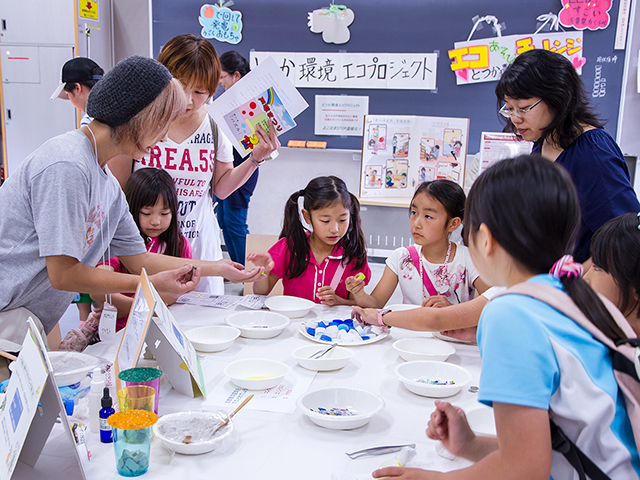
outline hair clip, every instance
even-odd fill
[[[640,231],[640,213],[639,211],[637,215],[639,223],[637,227]]]

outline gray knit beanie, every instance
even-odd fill
[[[169,71],[159,62],[150,58],[139,56],[131,56],[121,61],[112,68],[91,90],[88,98],[86,111],[89,116],[100,122],[113,127],[121,125],[127,122],[152,102],[168,84],[172,77]]]

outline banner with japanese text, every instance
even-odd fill
[[[497,81],[509,64],[513,62],[517,55],[536,48],[541,48],[562,54],[571,60],[578,73],[581,74],[581,68],[587,62],[583,55],[583,34],[580,30],[579,31],[562,32],[514,35],[459,42],[454,43],[455,48],[449,51],[450,67],[455,74],[458,85]]]

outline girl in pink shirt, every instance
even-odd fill
[[[352,296],[345,287],[345,280],[360,274],[364,275],[365,284],[369,282],[371,273],[367,260],[366,246],[359,216],[360,207],[357,198],[348,191],[344,182],[338,176],[317,177],[310,181],[306,188],[291,195],[285,207],[284,221],[279,241],[266,253],[250,254],[246,259],[258,266],[265,266],[265,275],[253,283],[253,292],[259,294],[268,295],[279,278],[283,279],[284,294],[300,297],[331,306],[336,305],[351,305],[355,303]],[[303,198],[302,216],[307,226],[303,225],[297,203]]]

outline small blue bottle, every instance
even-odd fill
[[[112,400],[109,393],[109,389],[105,387],[103,392],[103,396],[101,400],[101,404],[102,408],[99,412],[100,434],[100,441],[103,443],[113,443],[112,428],[108,423],[107,420],[115,411],[112,407]]]

